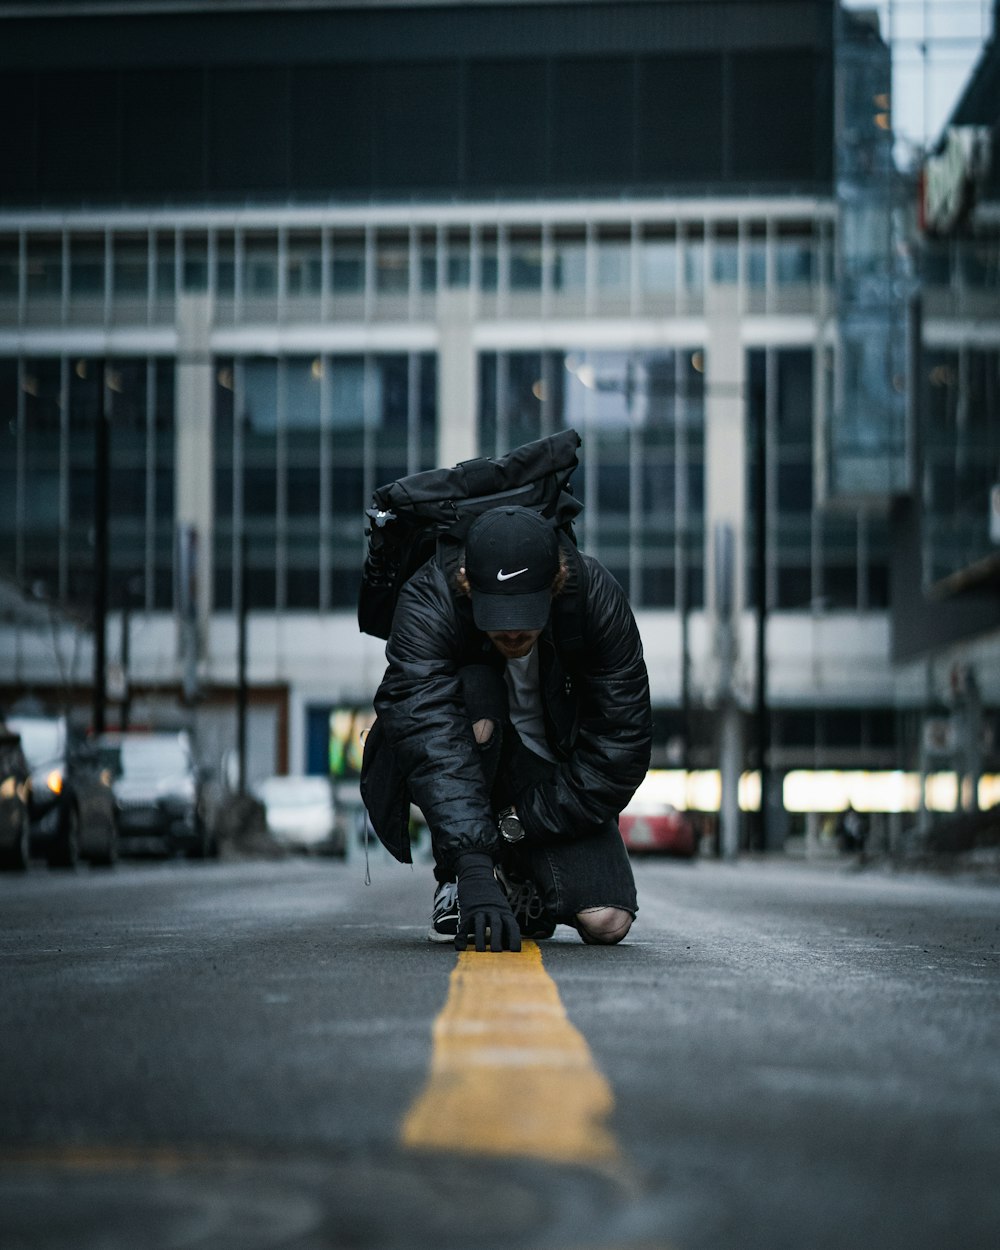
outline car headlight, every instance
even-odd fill
[[[61,794],[64,783],[63,771],[57,768],[46,771],[41,771],[32,775],[31,780],[32,792],[37,799],[44,799],[52,795],[57,796]]]

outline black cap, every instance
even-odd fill
[[[559,568],[559,541],[551,522],[532,510],[521,507],[494,508],[477,519],[468,532],[466,547],[465,568],[471,586],[473,614],[476,626],[484,632],[523,631],[541,630],[545,625],[550,615],[552,585]]]

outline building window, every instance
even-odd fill
[[[605,304],[619,305],[629,300],[631,289],[631,262],[632,246],[630,232],[627,227],[602,227],[598,232],[596,283],[601,301]]]
[[[20,381],[22,416],[21,430],[23,474],[19,504],[21,527],[20,546],[24,554],[22,577],[26,585],[41,591],[42,597],[53,600],[65,598],[64,564],[60,559],[60,536],[66,532],[65,497],[67,480],[62,453],[64,430],[65,395],[63,366],[59,358],[36,358],[21,360]],[[84,466],[77,489],[90,506],[85,518],[88,531],[93,527],[93,483],[86,470]],[[93,440],[88,450],[92,464]],[[87,530],[79,537],[87,541]],[[90,552],[88,566],[94,560]]]
[[[766,230],[763,224],[752,223],[744,240],[745,271],[745,281],[750,288],[761,289],[767,286],[767,256],[768,252]]]
[[[286,285],[287,295],[292,298],[307,297],[319,297],[322,286],[322,244],[319,235],[293,234],[289,236],[286,260]]]
[[[813,280],[816,266],[813,240],[810,232],[797,235],[785,235],[780,231],[775,241],[775,278],[778,286],[810,285]]]
[[[447,284],[450,288],[468,288],[471,280],[471,236],[468,230],[448,230],[445,240],[447,250],[445,268]]]
[[[207,234],[187,234],[183,241],[183,256],[182,283],[184,291],[194,293],[203,293],[209,290],[209,246]]]
[[[923,506],[924,578],[929,584],[954,574],[994,553],[985,518],[990,489],[996,484],[1000,452],[1000,352],[994,348],[963,347],[959,349],[927,349],[924,354],[924,391],[922,443],[923,473],[920,486]]]
[[[704,232],[702,226],[688,226],[685,230],[683,238],[683,259],[684,287],[689,300],[694,297],[696,302],[703,292],[705,284],[705,249]]]
[[[888,595],[888,524],[884,517],[862,508],[821,511],[814,496],[813,352],[809,348],[752,349],[748,364],[747,461],[747,605],[756,607],[755,544],[757,484],[756,439],[760,421],[765,425],[768,520],[768,605],[772,608],[797,611],[859,610],[885,608]]]
[[[712,240],[712,265],[713,281],[718,284],[735,285],[739,279],[739,241],[735,224],[722,224],[717,227]]]
[[[26,284],[29,306],[36,303],[61,300],[63,291],[63,250],[61,238],[51,236],[32,236],[28,239]]]
[[[552,291],[568,295],[584,296],[587,285],[587,248],[586,241],[583,231],[556,231],[552,247]]]
[[[512,234],[509,246],[509,287],[512,292],[533,292],[541,290],[543,281],[543,254],[541,241],[537,236]]]
[[[375,274],[376,290],[379,295],[407,296],[410,288],[409,262],[410,258],[409,240],[407,235],[380,235],[375,258]]]
[[[437,429],[436,363],[433,355],[389,353],[382,355],[333,355],[217,359],[215,363],[215,607],[226,610],[237,602],[241,558],[245,560],[247,602],[250,608],[304,610],[352,607],[356,601],[358,577],[364,550],[364,510],[376,485],[435,464]]]
[[[170,608],[172,601],[172,550],[174,501],[173,362],[149,358],[29,357],[4,361],[0,373],[0,399],[5,415],[4,465],[0,470],[0,531],[6,552],[2,563],[20,583],[51,601],[89,611],[93,596],[94,530],[98,420],[108,419],[110,602],[118,606],[128,585],[132,604]]]
[[[232,301],[236,290],[236,245],[235,236],[229,232],[216,236],[214,252],[214,286],[216,299]]]
[[[330,263],[330,288],[334,296],[363,294],[365,287],[365,249],[363,236],[356,234],[336,234],[332,241],[332,257]]]
[[[278,240],[274,235],[247,235],[244,240],[243,259],[244,272],[243,283],[243,294],[249,300],[271,301],[277,295],[279,282]]]
[[[174,234],[161,233],[155,236],[155,276],[157,300],[163,302],[166,312],[171,310],[177,287],[176,256],[177,241]]]
[[[626,352],[582,350],[546,353],[484,353],[480,358],[480,454],[497,455],[566,425],[577,429],[583,440],[581,464],[574,477],[574,491],[586,505],[576,528],[584,548],[603,560],[630,595],[634,606],[694,607],[703,605],[704,485],[704,426],[703,355],[697,351]]]
[[[674,295],[678,286],[678,262],[676,238],[672,232],[664,235],[651,234],[647,232],[642,241],[640,253],[640,282],[644,296]]]
[[[143,235],[116,235],[113,240],[113,286],[116,300],[146,301],[149,289],[149,269],[148,238]]]
[[[82,235],[72,237],[70,244],[69,284],[71,297],[75,300],[99,300],[103,298],[105,286],[105,238],[99,235],[89,236]]]

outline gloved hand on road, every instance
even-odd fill
[[[457,876],[459,914],[459,928],[455,940],[456,950],[465,950],[471,937],[474,941],[476,950],[483,953],[486,949],[486,934],[489,929],[489,949],[495,953],[507,949],[515,952],[521,949],[520,931],[507,899],[495,878],[491,857],[484,853],[468,852],[458,857]]]

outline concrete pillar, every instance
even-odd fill
[[[719,586],[715,564],[718,553],[711,539],[713,527],[719,523],[731,525],[733,538],[732,610],[737,621],[744,606],[745,567],[746,463],[745,408],[745,353],[741,339],[738,288],[734,286],[710,286],[707,291],[705,376],[706,390],[706,550],[707,585],[710,612],[717,618]]]
[[[821,832],[821,815],[816,812],[808,812],[806,818],[805,853],[807,858],[814,859],[819,857],[821,848],[820,836]]]
[[[721,796],[720,813],[720,846],[722,857],[726,859],[735,859],[739,851],[740,815],[738,796],[738,786],[744,752],[742,716],[738,707],[730,701],[722,708],[719,739],[720,747]]]
[[[178,527],[191,526],[197,537],[196,606],[193,631],[182,622],[180,643],[186,686],[192,675],[191,670],[203,656],[210,618],[213,578],[211,538],[213,534],[213,428],[212,424],[213,374],[209,345],[211,322],[210,300],[206,295],[180,294],[177,305],[178,355],[175,392],[175,517]]]
[[[720,845],[724,857],[735,857],[739,849],[740,817],[737,787],[744,760],[743,727],[737,696],[739,657],[739,621],[743,607],[745,578],[746,444],[744,425],[744,353],[740,335],[739,295],[737,286],[709,286],[706,301],[706,556],[708,608],[716,641],[717,694],[721,719],[719,739],[721,780]]]
[[[438,293],[439,364],[438,393],[439,401],[438,462],[439,466],[450,466],[478,455],[478,419],[476,355],[473,343],[472,306],[469,289],[442,289]]]

